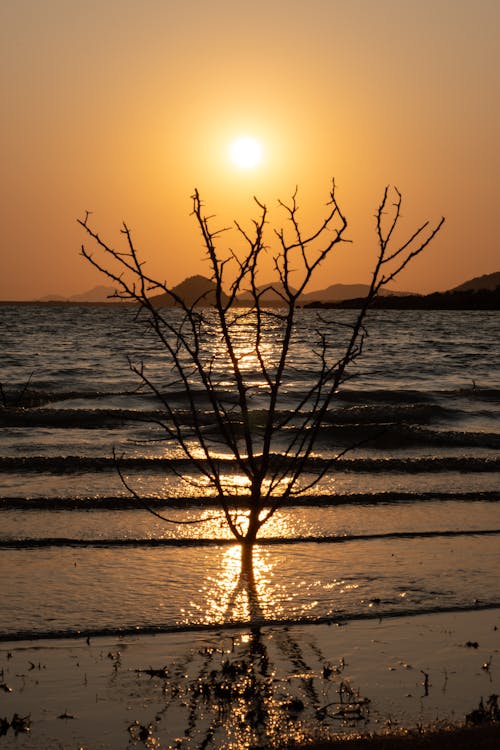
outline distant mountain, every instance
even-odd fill
[[[363,297],[368,293],[370,287],[366,284],[345,284],[337,283],[326,288],[312,292],[308,292],[302,295],[299,300],[300,304],[305,305],[317,303],[324,304],[340,302],[346,300]],[[280,294],[283,289],[283,285],[279,282],[275,283],[269,283],[258,287],[258,292],[263,292],[261,300],[265,305],[278,306],[283,303],[285,295]],[[242,304],[251,302],[251,294],[247,291],[238,296],[238,302]],[[412,293],[408,292],[398,292],[389,290],[385,290],[381,293],[386,296],[397,295],[408,295]]]
[[[91,303],[114,302],[121,301],[111,296],[115,293],[114,287],[99,285],[83,293],[74,295],[67,297],[60,295],[47,295],[38,299],[37,302],[64,302]]]
[[[72,295],[67,300],[71,302],[116,302],[117,300],[113,296],[116,292],[115,288],[109,286],[99,285],[81,294]]]
[[[313,292],[309,292],[301,296],[301,302],[307,304],[314,302],[320,302],[324,303],[333,302],[338,302],[349,299],[365,297],[369,290],[369,285],[365,284],[346,284],[336,283],[324,289]],[[384,290],[380,293],[385,296],[397,295],[401,295],[405,296],[411,294],[410,292],[399,292],[388,290]]]
[[[448,291],[424,295],[414,293],[384,290],[372,306],[398,309],[498,309],[498,298],[500,294],[500,271],[471,279]],[[367,284],[345,284],[337,283],[320,290],[303,294],[299,302],[309,307],[337,305],[358,307],[370,288]],[[179,297],[189,306],[213,306],[215,302],[215,282],[201,275],[196,275],[187,278],[172,289],[173,294]],[[112,296],[116,290],[109,286],[99,285],[83,293],[65,297],[58,295],[48,295],[39,299],[39,302],[107,303],[121,301]],[[264,304],[278,307],[284,301],[279,292],[283,289],[281,282],[260,285],[258,289],[263,293],[261,299]],[[164,293],[151,297],[157,306],[172,307],[176,304],[171,295]],[[240,305],[248,304],[251,300],[250,292],[244,292],[237,298]],[[223,303],[228,301],[227,295],[223,293]]]
[[[498,309],[498,295],[493,291],[489,294],[479,295],[476,290],[487,289],[495,290],[495,280],[500,279],[499,273],[484,276],[471,280],[448,292],[421,295],[416,293],[384,290],[374,302],[372,307],[396,309]],[[300,303],[309,307],[334,306],[359,307],[370,288],[367,284],[339,284],[331,285],[324,289],[302,295]],[[187,278],[171,290],[189,305],[210,306],[215,305],[215,285],[213,281],[200,275]],[[278,306],[283,303],[283,297],[279,295],[283,288],[280,282],[261,285],[257,288],[262,294],[261,300],[265,305]],[[152,298],[157,305],[171,307],[175,305],[173,298],[165,293]],[[248,304],[251,300],[250,292],[244,292],[237,297],[240,305]],[[222,301],[226,302],[228,298],[225,294]]]
[[[303,294],[299,300],[301,304],[338,302],[348,299],[363,297],[368,293],[369,286],[365,284],[343,284],[337,283],[323,289]],[[261,299],[263,303],[276,306],[281,305],[286,296],[283,291],[283,286],[280,282],[274,283],[270,283],[259,286],[257,291],[262,292]],[[238,296],[238,300],[241,305],[251,301],[251,296],[250,292],[245,292]],[[381,293],[385,295],[402,294],[411,294],[406,292],[396,292],[385,290]],[[292,291],[296,290],[292,287]]]
[[[476,277],[450,290],[454,292],[471,291],[494,290],[500,286],[500,272],[493,273]]]
[[[53,294],[55,295],[46,295],[36,300],[38,302],[67,302],[67,298],[63,296]]]
[[[500,310],[500,271],[471,279],[448,291],[442,292],[436,292],[424,295],[398,292],[381,294],[373,301],[371,307],[377,309],[409,309],[488,310]],[[367,288],[362,285],[333,285],[352,289],[356,287],[363,291],[355,296],[333,301],[317,299],[315,294],[306,295],[313,298],[310,302],[306,302],[306,307],[339,307],[359,309],[364,302]],[[329,290],[324,290],[323,294]]]
[[[278,305],[282,303],[285,296],[283,285],[280,281],[275,283],[269,282],[269,283],[258,286],[257,291],[261,295],[260,299],[264,304],[273,305]],[[250,303],[253,298],[251,292],[245,291],[238,296],[238,300],[240,304]],[[292,293],[296,291],[293,287],[290,287]]]
[[[215,303],[215,283],[211,280],[201,275],[197,275],[187,278],[176,286],[172,288],[172,293],[182,299],[187,306],[213,306]],[[164,293],[151,298],[155,305],[159,307],[174,307],[176,303],[173,297],[169,293]],[[229,299],[223,292],[223,303]]]
[[[500,286],[493,290],[483,290],[436,292],[426,295],[394,296],[376,297],[371,305],[372,309],[414,310],[500,310]],[[354,309],[359,309],[364,302],[364,298],[360,298],[334,303],[312,303],[310,307],[338,307]]]
[[[343,301],[343,300],[362,297],[368,292],[370,286],[363,284],[345,284],[337,283],[331,285],[324,289],[306,293],[302,296],[301,301],[305,304],[316,301],[321,303]]]

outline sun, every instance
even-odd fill
[[[255,138],[247,136],[241,136],[236,139],[230,144],[229,151],[230,159],[235,166],[241,169],[254,169],[261,163],[263,156],[263,151],[261,143]]]

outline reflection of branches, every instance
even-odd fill
[[[147,724],[134,722],[129,730],[136,739],[141,731],[144,737],[152,740],[158,737],[156,747],[195,748],[218,748],[287,747],[295,741],[302,744],[309,737],[326,736],[343,728],[359,728],[367,722],[369,701],[360,695],[343,676],[343,661],[334,667],[326,661],[320,652],[303,643],[288,628],[254,629],[237,631],[227,639],[219,635],[218,640],[190,651],[187,657],[158,670],[137,670],[153,676],[144,684],[145,675],[139,675],[141,692],[150,684],[164,705]]]
[[[291,627],[264,628],[259,622],[262,610],[258,598],[258,587],[251,560],[243,554],[241,570],[228,606],[243,592],[247,595],[252,623],[248,629],[238,630],[226,635],[219,633],[217,639],[202,647],[192,648],[186,656],[172,664],[137,671],[149,676],[161,691],[163,706],[148,724],[135,722],[129,726],[130,735],[137,740],[141,734],[147,747],[158,747],[167,741],[164,731],[175,731],[176,739],[167,746],[183,750],[187,748],[226,748],[285,747],[296,741],[302,743],[310,736],[325,736],[343,726],[356,727],[366,722],[369,701],[352,688],[343,674],[345,664],[343,659],[332,665],[314,642],[306,644]],[[182,735],[171,726],[181,718]]]
[[[246,594],[248,602],[248,618],[251,623],[257,624],[264,621],[265,617],[259,601],[257,583],[255,578],[254,561],[252,550],[246,547],[242,547],[241,554],[241,566],[239,575],[235,586],[229,597],[226,608],[224,619],[230,619],[233,613],[236,600],[240,594]]]

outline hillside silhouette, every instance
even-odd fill
[[[201,275],[197,275],[186,278],[184,281],[172,288],[172,295],[168,293],[163,293],[152,297],[151,300],[157,307],[174,307],[177,303],[174,297],[179,297],[187,306],[214,306],[216,301],[215,294],[215,283],[211,280]],[[228,301],[227,295],[223,294],[223,304]]]
[[[114,287],[102,285],[98,285],[87,291],[79,294],[75,294],[68,297],[56,294],[51,295],[47,295],[38,299],[37,302],[58,302],[89,303],[99,303],[120,302],[120,299],[115,296],[116,290]]]
[[[375,299],[372,307],[380,309],[500,309],[500,272],[473,278],[452,290],[422,295],[406,292],[387,291]],[[299,301],[304,307],[335,307],[356,308],[360,307],[369,288],[366,284],[334,284],[324,289],[303,295]],[[188,305],[194,304],[210,306],[215,303],[215,286],[213,281],[200,275],[187,278],[172,290]],[[258,290],[262,295],[262,301],[269,306],[278,306],[283,303],[281,283],[269,283],[259,286]],[[156,304],[164,306],[174,306],[174,301],[167,293],[153,298]],[[238,296],[238,303],[243,306],[249,303],[251,297],[247,291]],[[227,302],[226,294],[222,302]]]
[[[370,288],[368,284],[345,284],[337,283],[331,285],[325,289],[304,294],[301,299],[302,304],[307,304],[311,302],[333,302],[342,301],[350,299],[365,297],[368,293]],[[410,295],[410,292],[398,292],[385,289],[381,291],[382,296],[391,295]]]
[[[500,310],[500,286],[494,290],[450,291],[441,293],[437,292],[426,295],[388,296],[377,297],[371,304],[371,309],[421,310]],[[359,309],[364,303],[364,297],[328,303],[311,303],[304,306],[308,308],[330,308]]]
[[[500,310],[500,271],[490,274],[476,277],[448,291],[431,293],[426,295],[411,294],[379,296],[373,302],[371,307],[377,309],[410,309],[414,310],[425,309],[431,310],[435,309],[490,310]],[[306,304],[306,307],[333,307],[358,309],[363,303],[365,297],[361,296],[356,298],[326,303],[316,303]]]
[[[480,291],[484,290],[495,291],[496,288],[500,286],[500,272],[497,272],[480,276],[465,282],[451,290],[452,292],[473,291]]]
[[[451,290],[424,295],[408,292],[386,291],[374,300],[372,307],[378,309],[500,309],[500,271],[469,279]],[[363,302],[369,287],[365,284],[346,284],[336,283],[322,289],[302,295],[298,303],[307,308],[326,308],[330,307],[351,308],[359,308]],[[151,298],[157,307],[173,307],[177,304],[174,297],[181,299],[189,306],[213,306],[215,302],[215,285],[213,281],[201,275],[195,275],[187,278],[171,289],[174,296],[167,293],[158,294]],[[120,301],[112,297],[115,290],[111,287],[98,286],[86,292],[68,297],[53,295],[38,299],[37,302],[82,303],[109,303]],[[282,285],[278,282],[264,284],[257,288],[265,305],[278,307],[283,303]],[[245,306],[251,302],[250,292],[242,292],[237,299],[237,304]],[[227,295],[223,294],[223,304],[227,303],[228,299]]]

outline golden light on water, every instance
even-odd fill
[[[261,546],[257,543],[253,550],[251,565],[244,561],[241,546],[237,544],[221,548],[217,566],[211,575],[207,575],[195,599],[189,602],[189,621],[217,623],[228,622],[259,622],[296,614],[302,616],[314,615],[319,603],[318,595],[321,598],[326,590],[323,582],[307,570],[307,561],[303,577],[294,577],[293,589],[290,589],[286,568],[286,550],[278,550],[274,547]],[[340,579],[332,582],[332,597],[343,592],[350,583]]]
[[[224,550],[221,555],[221,565],[216,577],[209,577],[201,593],[205,599],[203,610],[204,619],[213,622],[218,622],[230,620],[246,621],[264,618],[264,612],[272,608],[269,585],[272,577],[273,566],[270,556],[256,546],[253,553],[253,568],[251,572],[243,570],[242,559],[242,546],[235,544]],[[199,607],[199,603],[192,603],[194,607]]]

